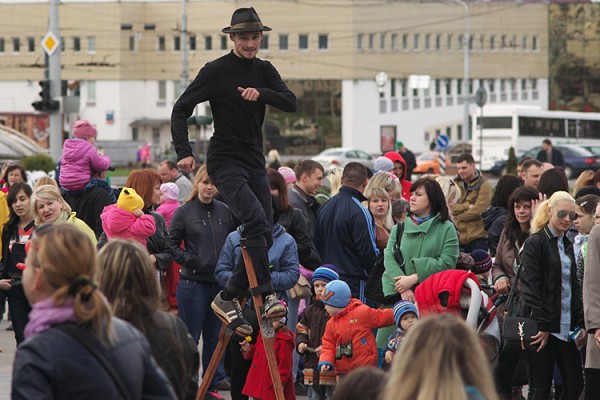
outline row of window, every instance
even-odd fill
[[[204,50],[209,51],[217,48],[221,50],[227,50],[229,45],[229,37],[221,34],[218,38],[218,44],[213,42],[214,37],[210,35],[204,35],[201,40],[195,35],[191,35],[187,38],[189,50],[193,51],[198,50],[199,40],[203,41],[202,45]],[[34,36],[25,37],[24,44],[21,37],[13,37],[9,39],[12,46],[12,53],[19,53],[23,52],[34,53],[39,42]],[[289,50],[291,38],[289,34],[279,34],[277,38],[278,39],[277,46],[279,50]],[[76,53],[82,51],[83,39],[77,36],[69,38],[69,49]],[[309,50],[310,37],[309,34],[299,34],[297,37],[297,45],[299,50]],[[327,50],[329,47],[329,39],[328,34],[317,34],[317,46],[319,50]],[[142,36],[138,34],[129,35],[129,50],[133,52],[137,51],[138,47],[138,42]],[[162,52],[167,51],[167,37],[160,34],[157,38],[157,51]],[[181,51],[181,36],[178,35],[170,37],[171,43],[170,50],[175,51]],[[95,36],[88,36],[84,39],[88,42],[86,48],[88,53],[92,53],[96,51],[96,40]],[[261,49],[266,50],[270,50],[270,35],[265,34],[261,42]],[[0,54],[7,53],[7,41],[4,37],[0,37]],[[61,50],[64,52],[66,48],[66,41],[65,37],[61,37]]]
[[[380,33],[357,33],[356,38],[356,46],[357,50],[399,51],[417,51],[438,50],[452,51],[453,49],[462,50],[468,41],[470,50],[486,51],[505,50],[538,51],[539,47],[537,35],[499,34],[488,34],[468,35],[468,40],[466,34],[418,33],[411,34],[407,33],[402,34],[396,33],[384,32]]]
[[[468,88],[469,94],[475,94],[475,83],[478,82],[480,87],[486,88],[488,93],[496,93],[498,88],[501,93],[506,93],[508,88],[512,92],[516,92],[519,84],[522,92],[529,88],[534,91],[537,90],[537,78],[527,79],[520,79],[512,78],[510,79],[470,79],[468,82]],[[436,97],[444,94],[448,96],[454,94],[463,95],[463,79],[432,79],[433,93]],[[392,98],[398,97],[398,88],[400,93],[400,97],[408,97],[409,83],[406,79],[391,79],[389,86],[389,93]],[[431,96],[431,87],[422,89],[425,97]],[[420,89],[412,88],[412,96],[417,98]],[[381,93],[382,98],[385,93]],[[455,87],[455,93],[452,92]]]
[[[399,51],[413,51],[442,50],[449,51],[463,49],[466,42],[466,34],[455,35],[438,33],[434,34],[426,33],[403,34],[393,33],[359,33],[356,37],[356,46],[357,50]],[[476,36],[471,34],[468,39],[469,49],[483,51],[508,50],[535,51],[539,50],[537,35],[482,34]],[[201,46],[206,52],[214,49],[227,50],[229,45],[229,36],[222,35],[218,36],[218,43],[215,43],[213,35],[206,35],[201,38],[191,34],[188,38],[188,48],[192,51],[198,50],[199,40],[202,40]],[[36,51],[36,37],[26,37],[23,44],[20,37],[14,37],[10,38],[13,53],[27,52],[32,53]],[[169,37],[160,34],[157,38],[157,51],[162,52],[167,51],[167,40],[171,41],[170,51],[181,51],[181,37],[178,35]],[[273,47],[283,51],[290,50],[290,34],[277,34],[277,42]],[[310,34],[297,34],[297,46],[299,50],[309,50]],[[317,34],[317,50],[329,50],[329,34]],[[75,36],[70,38],[70,49],[74,52],[81,52],[83,39]],[[134,34],[129,37],[129,51],[136,52],[141,35]],[[91,53],[96,51],[96,36],[86,36],[87,51]],[[267,50],[271,48],[271,38],[270,34],[264,34],[260,49]],[[5,38],[0,37],[0,54],[5,53],[7,44]],[[65,51],[66,43],[65,38],[61,37],[62,51]]]

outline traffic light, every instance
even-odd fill
[[[42,100],[31,103],[35,110],[40,111],[56,111],[60,109],[60,104],[57,100],[52,100],[50,89],[50,81],[46,80],[42,81],[39,81],[39,83],[41,90],[39,94]]]

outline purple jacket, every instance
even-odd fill
[[[107,170],[111,163],[110,158],[99,154],[94,146],[86,140],[80,139],[68,139],[64,142],[63,149],[63,153],[61,161],[60,178],[60,182],[61,186],[70,191],[82,189],[91,179],[92,172],[99,172]]]
[[[116,204],[105,207],[101,215],[102,225],[108,241],[112,238],[131,239],[136,241],[146,246],[146,239],[156,233],[156,225],[154,219],[151,214],[145,214],[138,218],[132,213],[118,208]]]
[[[167,228],[169,228],[171,220],[175,211],[179,208],[180,205],[178,200],[170,200],[164,202],[154,211],[161,215],[162,215],[165,221]]]

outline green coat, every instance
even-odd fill
[[[405,261],[405,274],[401,270],[393,255],[393,250],[396,240],[397,225],[393,227],[388,243],[384,251],[384,261],[385,269],[382,279],[383,292],[386,296],[395,293],[393,278],[402,275],[408,275],[417,274],[419,283],[435,273],[456,267],[459,251],[459,244],[456,229],[450,221],[440,222],[439,214],[417,226],[410,217],[406,218],[405,227],[400,248]],[[396,326],[386,329],[380,329],[377,336],[378,347],[385,347],[388,337],[394,330]]]

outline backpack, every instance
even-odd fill
[[[392,295],[385,296],[383,292],[382,281],[382,277],[385,270],[384,261],[384,256],[383,252],[380,252],[375,261],[375,263],[371,273],[367,280],[364,292],[366,298],[372,302],[383,305],[392,305],[401,299],[400,293],[396,293]],[[398,222],[397,224],[396,241],[394,245],[393,252],[394,257],[399,264],[402,271],[405,272],[404,267],[405,263],[400,250],[400,245],[404,229],[404,222]]]

